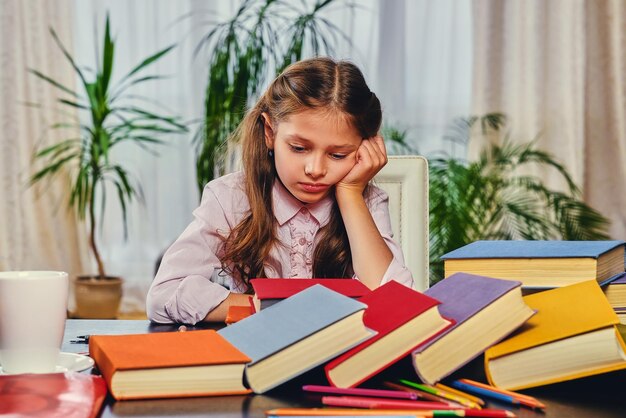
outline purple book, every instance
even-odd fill
[[[417,373],[424,382],[432,384],[442,379],[482,353],[487,348],[501,340],[529,319],[535,313],[523,301],[520,281],[498,279],[463,273],[457,273],[437,283],[423,293],[442,302],[439,308],[441,315],[456,321],[455,325],[413,351],[413,363]]]
[[[622,274],[617,275],[614,279],[609,282],[609,284],[626,284],[626,273],[620,273]]]

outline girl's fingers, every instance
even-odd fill
[[[358,153],[359,158],[362,162],[363,164],[367,165],[371,165],[371,164],[373,160],[373,153],[371,149],[370,150],[370,145],[368,140],[364,140],[359,148]]]
[[[368,150],[371,156],[371,160],[376,167],[379,168],[383,166],[386,162],[386,156],[381,150],[379,146],[374,138],[370,140],[364,140],[361,145]]]
[[[383,156],[385,157],[385,161],[387,157],[386,145],[385,147],[384,139],[382,136],[378,135],[375,137],[374,138],[374,142],[378,147],[378,148]]]

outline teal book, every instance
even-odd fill
[[[331,359],[377,334],[364,325],[363,315],[367,305],[349,297],[340,294],[320,285],[315,285],[234,324],[220,330],[219,334],[253,360],[246,365],[245,376],[249,387],[256,393],[263,393]]]
[[[445,277],[461,272],[502,279],[519,280],[524,288],[549,288],[560,287],[588,280],[595,280],[601,284],[612,281],[611,279],[624,272],[624,254],[625,242],[620,240],[608,241],[568,241],[494,240],[492,241],[477,241],[443,255]]]

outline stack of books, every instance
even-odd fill
[[[626,346],[617,326],[620,312],[626,316],[626,279],[623,241],[478,241],[444,255],[446,278],[421,294],[394,281],[371,291],[354,279],[256,279],[252,281],[256,294],[251,305],[231,315],[228,326],[218,331],[196,331],[114,336],[91,336],[89,350],[115,399],[134,399],[255,393],[262,394],[321,365],[330,384],[341,389],[356,388],[403,358],[411,359],[419,384],[435,385],[484,353],[486,374],[490,383],[504,390],[532,387],[626,368]],[[544,290],[523,296],[524,287]],[[328,398],[334,407],[345,401]]]
[[[533,313],[522,302],[518,283],[475,276],[461,275],[431,288],[432,295],[421,293],[392,281],[356,299],[350,290],[344,295],[319,284],[310,286],[218,331],[190,331],[136,335],[92,336],[90,340],[90,352],[107,383],[110,391],[116,399],[133,399],[256,393],[264,393],[324,363],[329,382],[340,387],[353,387],[376,375],[401,359],[413,355],[421,373],[420,347],[432,344],[450,350],[444,357],[454,361],[438,361],[437,375],[428,381],[434,381],[450,373],[516,328]],[[459,339],[463,340],[463,354],[450,356]],[[497,325],[487,319],[493,315],[499,318]],[[345,280],[349,288],[354,288],[354,280]],[[426,349],[425,360],[432,351]],[[467,341],[479,341],[468,346]]]
[[[614,280],[609,283],[603,288],[606,298],[614,310],[622,324],[626,324],[626,273],[620,275]]]

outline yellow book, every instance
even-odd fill
[[[515,390],[554,383],[626,368],[626,345],[617,328],[619,320],[596,281],[586,281],[576,284],[529,295],[524,298],[525,304],[538,311],[514,335],[485,351],[485,369],[489,382],[493,385],[504,389]]]

